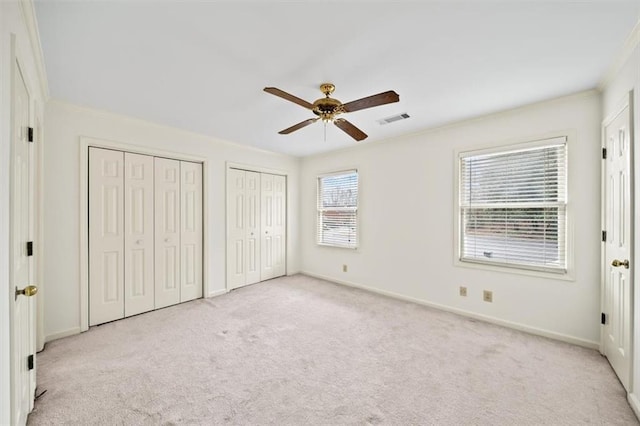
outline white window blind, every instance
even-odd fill
[[[477,151],[462,153],[459,159],[460,185],[459,191],[460,231],[460,260],[562,273],[566,272],[566,217],[567,187],[567,151],[566,138],[561,137],[505,149],[499,152]]]
[[[318,210],[317,231],[317,238],[318,244],[340,247],[357,248],[357,215],[358,193],[358,174],[356,170],[346,171],[318,177],[318,195],[317,206]]]

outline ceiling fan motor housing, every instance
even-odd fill
[[[313,104],[313,112],[324,120],[327,121],[333,120],[334,116],[342,112],[341,108],[342,104],[339,100],[328,97],[316,100]]]

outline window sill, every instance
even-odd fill
[[[345,249],[352,250],[356,250],[359,248],[356,246],[354,247],[337,245],[322,243],[317,243],[316,242],[317,246],[324,247],[332,248]]]
[[[522,275],[548,279],[562,281],[575,281],[575,277],[570,268],[565,272],[555,272],[521,268],[516,266],[513,267],[497,265],[480,262],[469,261],[465,261],[455,258],[454,261],[454,266],[473,269],[477,269],[504,273],[516,275]]]

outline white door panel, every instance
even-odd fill
[[[125,316],[131,316],[154,309],[154,162],[154,158],[150,156],[130,153],[124,153],[125,164],[124,185],[126,195],[124,204],[125,212],[124,216],[125,232],[125,278],[124,282],[125,296]]]
[[[180,252],[181,248],[180,239],[180,161],[156,157],[154,173],[155,181],[155,308],[160,308],[175,304],[180,302],[180,282],[181,278],[180,263]]]
[[[628,105],[604,127],[605,146],[607,150],[607,158],[605,162],[605,220],[607,235],[605,246],[605,268],[606,268],[603,299],[603,308],[605,313],[604,336],[604,352],[624,387],[630,391],[631,355],[632,285],[631,281],[632,273],[631,218],[631,193],[630,189],[631,175],[630,160],[632,156],[629,107]]]
[[[246,275],[245,285],[252,284],[260,281],[260,210],[260,187],[261,177],[260,173],[246,171],[246,188],[245,192],[246,208],[245,213],[246,226],[245,237],[246,256],[244,260]]]
[[[11,190],[10,232],[11,246],[11,286],[17,290],[21,290],[33,283],[32,257],[27,255],[27,242],[31,240],[33,211],[33,184],[31,172],[33,163],[30,144],[27,138],[30,121],[30,99],[18,62],[14,66],[13,92],[14,96],[12,105],[13,117],[12,127]],[[33,407],[35,387],[35,370],[28,367],[28,357],[33,354],[35,366],[35,343],[34,298],[23,295],[16,295],[12,300],[12,327],[11,331],[12,347],[12,398],[11,417],[14,424],[25,424],[29,413]]]
[[[230,290],[244,285],[246,280],[245,259],[245,235],[246,231],[245,218],[245,187],[246,175],[244,171],[233,169],[229,169],[227,177],[228,204],[227,207],[227,285]]]
[[[203,229],[202,222],[202,164],[182,161],[180,165],[181,169],[181,280],[180,301],[182,302],[202,297],[203,292],[202,273],[202,233]]]
[[[124,317],[124,181],[123,177],[124,167],[124,156],[122,152],[96,148],[89,148],[89,172],[90,176],[89,203],[89,294],[90,301],[89,312],[89,325],[96,325]]]
[[[227,216],[228,226],[227,259],[227,272],[228,288],[232,289],[259,282],[261,271],[261,200],[261,174],[249,171],[230,169],[228,176],[228,199]]]
[[[286,178],[280,175],[262,174],[262,189],[261,193],[262,209],[261,213],[262,221],[262,233],[261,250],[262,254],[261,263],[261,280],[265,280],[284,275],[286,271],[285,255],[286,233]]]

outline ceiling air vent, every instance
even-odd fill
[[[381,119],[377,120],[380,125],[384,125],[395,122],[401,120],[407,119],[410,117],[407,113],[403,113],[401,114],[400,114]]]

